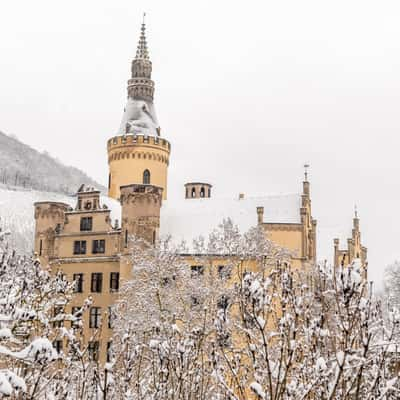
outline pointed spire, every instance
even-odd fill
[[[137,48],[136,55],[136,59],[141,59],[148,60],[149,58],[147,46],[146,35],[145,36],[146,31],[145,18],[145,12],[143,15],[143,19],[141,27],[141,32]]]
[[[154,91],[154,83],[151,79],[152,68],[152,64],[149,58],[146,36],[145,14],[144,13],[141,28],[141,32],[137,48],[136,55],[132,62],[131,71],[131,78],[128,82],[128,97],[136,99],[143,99],[149,101],[153,101]]]
[[[304,166],[304,172],[305,182],[308,182],[308,168],[311,166],[307,163],[305,163]]]

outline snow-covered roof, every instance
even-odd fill
[[[134,99],[129,97],[125,108],[120,127],[118,131],[118,135],[124,135],[128,133],[148,135],[149,136],[159,136],[158,130],[159,126],[156,115],[154,104],[149,101],[141,99]]]
[[[264,207],[264,222],[271,223],[300,223],[301,194],[289,194],[285,195],[278,195],[254,197],[246,197],[242,199],[224,198],[188,199],[164,201],[161,208],[160,229],[160,237],[171,235],[175,243],[184,240],[189,247],[192,243],[193,239],[203,236],[207,238],[209,234],[221,223],[223,219],[230,218],[238,227],[241,232],[245,232],[251,228],[257,225],[257,207]]]

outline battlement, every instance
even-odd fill
[[[72,207],[68,204],[61,202],[47,201],[43,201],[34,203],[35,213],[35,219],[42,218],[59,218],[63,219],[66,212],[72,210]]]
[[[120,201],[122,206],[123,206],[132,199],[133,203],[136,199],[147,197],[149,199],[153,199],[155,203],[161,206],[163,188],[154,185],[136,184],[131,184],[129,185],[125,185],[120,187],[121,194]]]
[[[118,148],[128,146],[138,146],[136,145],[145,146],[149,146],[158,148],[168,152],[171,150],[171,146],[169,142],[165,139],[159,137],[142,135],[127,134],[125,135],[121,135],[115,136],[109,139],[107,143],[107,147],[109,151]]]

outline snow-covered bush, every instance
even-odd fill
[[[76,317],[64,312],[72,297],[74,284],[66,281],[61,273],[52,274],[37,261],[31,258],[19,256],[14,252],[9,250],[3,241],[0,246],[0,394],[21,398],[22,392],[27,399],[42,399],[45,393],[49,394],[57,376],[57,371],[62,365],[66,359],[67,347],[65,349],[66,353],[58,353],[52,343],[63,343],[64,321],[70,321]]]
[[[358,260],[334,273],[325,266],[294,267],[290,265],[288,253],[265,239],[265,234],[256,227],[242,236],[228,219],[208,239],[200,238],[195,242],[196,256],[188,257],[179,256],[180,251],[173,251],[164,243],[160,243],[154,248],[138,245],[133,251],[133,279],[125,286],[119,309],[118,325],[114,339],[114,357],[109,369],[114,385],[114,393],[122,398],[137,399],[186,399],[189,395],[194,399],[274,399],[278,400],[319,399],[396,399],[399,395],[395,368],[394,339],[399,323],[396,313],[392,313],[390,325],[384,325],[380,302],[374,299],[371,287],[362,279],[362,268]]]

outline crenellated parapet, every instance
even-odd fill
[[[115,136],[108,140],[107,144],[108,154],[108,161],[110,162],[127,158],[146,159],[158,161],[169,165],[169,156],[171,149],[170,143],[165,139],[155,136],[135,135],[129,134],[127,135],[123,135]]]

